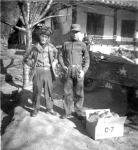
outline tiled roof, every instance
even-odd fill
[[[72,3],[74,1],[76,4],[76,1],[79,5],[80,2],[85,3],[92,4],[107,5],[112,7],[116,7],[129,8],[133,9],[138,10],[138,0],[77,0],[72,0]]]

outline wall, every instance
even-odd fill
[[[104,30],[104,36],[112,36],[113,34],[113,9],[112,9],[108,7],[99,6],[93,5],[95,6],[83,5],[79,5],[77,8],[77,23],[81,24],[82,28],[82,32],[85,33],[86,33],[87,17],[87,12],[95,13],[105,15]]]
[[[82,33],[86,33],[87,23],[87,12],[95,13],[104,15],[105,17],[104,24],[104,28],[103,39],[111,39],[113,38],[114,22],[114,9],[106,6],[100,6],[92,5],[94,6],[86,5],[79,5],[77,8],[77,23],[81,24],[82,28]],[[134,45],[129,42],[133,42],[133,38],[121,38],[121,22],[123,19],[126,20],[137,20],[136,25],[136,30],[138,30],[138,14],[134,12],[122,9],[118,9],[117,12],[117,29],[116,34],[117,32],[117,39],[116,37],[117,42],[123,40],[130,43],[127,45],[119,45],[126,49],[130,50],[134,50]],[[112,44],[107,45],[101,44],[103,45],[99,45],[93,46],[93,48],[92,49],[96,51],[103,51],[103,52],[108,54],[113,50],[111,50],[113,46],[112,45]],[[138,49],[136,48],[135,48],[136,50]]]
[[[84,8],[82,7],[77,7],[77,22],[75,22],[81,25],[81,31],[82,33],[86,33],[86,27],[87,23],[86,25],[87,21],[87,13],[85,12],[86,10],[84,6]]]
[[[61,31],[63,35],[67,34],[70,30],[70,27],[72,23],[72,8],[70,7],[71,8],[61,9],[63,10],[59,11],[59,15],[66,15],[62,17],[59,17],[59,21],[61,29]]]
[[[113,23],[114,19],[113,15],[114,17],[114,9],[110,8],[106,6],[102,7],[104,6],[100,6],[92,5],[94,6],[84,5],[79,5],[77,8],[77,23],[81,24],[82,28],[82,32],[85,33],[86,33],[87,17],[87,12],[95,13],[105,15],[104,30],[103,38],[112,38],[113,36],[113,31],[114,25]],[[122,19],[129,20],[137,20],[136,30],[137,29],[138,31],[138,14],[135,13],[131,11],[125,10],[121,10],[121,9],[117,11],[117,39],[119,39],[121,40],[120,34],[121,36],[121,21]]]
[[[106,6],[100,6],[92,5],[94,6],[86,5],[81,5],[81,4],[77,6],[77,17],[76,23],[82,24],[81,25],[83,34],[86,33],[87,17],[87,12],[95,13],[104,15],[105,17],[104,25],[104,29],[103,38],[107,39],[111,39],[113,38],[114,18],[114,9]],[[65,9],[62,10],[58,13],[64,15],[71,14],[70,16],[66,17],[60,17],[59,20],[61,28],[57,30],[54,31],[53,41],[56,45],[61,44],[68,39],[69,35],[68,34],[70,30],[70,26],[72,22],[72,8],[67,9],[69,10]],[[121,36],[120,38],[121,32],[121,21],[122,19],[135,20],[137,19],[137,24],[136,29],[138,29],[138,18],[136,13],[129,11],[120,9],[120,10],[117,11],[117,41],[121,40]]]
[[[104,29],[104,33],[103,38],[109,39],[107,38],[112,39],[113,37],[113,26],[114,28],[113,20],[113,16],[105,16]]]
[[[45,25],[49,27],[51,27],[51,19],[47,19],[45,22]]]
[[[68,40],[70,36],[69,35],[70,27],[72,23],[72,8],[67,8],[69,9],[63,9],[59,11],[58,15],[64,15],[63,17],[59,17],[58,19],[59,25],[59,29],[54,30],[52,37],[51,35],[51,40],[54,45],[62,45],[64,41],[67,41]]]

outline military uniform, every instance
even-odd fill
[[[32,79],[33,83],[33,96],[32,101],[33,99],[33,104],[34,110],[32,114],[34,116],[36,115],[40,108],[40,101],[42,90],[43,87],[44,89],[44,93],[46,101],[45,100],[46,107],[48,111],[53,111],[53,101],[52,94],[53,84],[53,80],[55,80],[55,76],[54,72],[53,63],[57,61],[57,49],[50,43],[49,42],[43,45],[41,45],[38,41],[32,48],[29,54],[26,56],[25,61],[31,68],[30,75],[30,79]],[[45,32],[42,34],[46,34]]]
[[[64,43],[62,49],[59,54],[59,62],[64,70],[64,68],[67,68],[66,77],[64,85],[64,99],[65,115],[68,116],[74,111],[73,108],[74,106],[75,108],[75,112],[78,114],[82,112],[83,105],[84,99],[84,77],[80,77],[80,71],[83,70],[85,74],[86,73],[88,69],[89,65],[89,56],[85,43],[82,42],[78,40],[71,40],[69,41]],[[78,27],[78,25],[75,25],[75,27]],[[74,28],[72,29],[76,30],[78,29]],[[74,97],[75,95],[75,99]]]

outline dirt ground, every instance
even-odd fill
[[[14,82],[4,82],[0,88],[1,94],[1,142],[1,149],[4,150],[92,150],[102,150],[100,149],[109,150],[138,150],[138,125],[135,124],[127,119],[125,122],[124,131],[124,136],[120,137],[111,138],[98,140],[94,140],[88,136],[85,125],[85,121],[81,121],[76,118],[68,119],[61,119],[60,117],[63,113],[63,85],[58,79],[54,86],[54,109],[58,112],[58,116],[54,116],[45,113],[44,100],[42,96],[41,110],[36,117],[31,117],[30,113],[32,109],[32,100],[31,102],[32,91],[27,89],[19,92],[20,94],[16,93],[12,94],[14,90],[15,91],[21,88],[22,83],[18,74],[20,71],[16,67],[14,64],[10,72],[13,74],[15,69],[17,73]],[[121,116],[125,115],[127,107],[126,97],[126,93],[119,87],[112,89],[97,87],[94,91],[89,93],[85,93],[85,100],[84,105],[85,109],[91,108],[95,109],[99,109],[108,108],[112,111],[117,113]],[[133,118],[138,120],[138,118]]]
[[[45,109],[43,105],[43,100],[42,98],[41,110],[38,115],[38,116],[34,118],[30,117],[30,112],[32,108],[31,105],[31,91],[27,90],[23,91],[21,95],[20,99],[23,99],[23,103],[15,107],[14,110],[12,119],[10,119],[10,115],[5,113],[1,115],[5,116],[1,123],[5,123],[6,128],[4,129],[4,133],[2,133],[1,142],[2,150],[75,150],[73,149],[80,150],[91,150],[89,149],[99,150],[103,149],[110,150],[134,150],[138,149],[138,126],[132,124],[127,119],[125,125],[124,136],[120,137],[98,140],[94,140],[89,137],[85,127],[85,123],[75,118],[70,119],[61,119],[60,117],[63,113],[63,105],[62,100],[63,88],[62,90],[63,85],[59,82],[57,82],[54,89],[54,101],[55,105],[54,109],[60,114],[56,117],[51,115],[44,112]],[[120,115],[124,115],[126,110],[126,102],[125,93],[124,93],[103,88],[97,88],[94,92],[85,94],[85,105],[84,103],[85,108],[109,108],[113,111],[119,113]],[[17,88],[8,84],[4,84],[1,89],[3,93],[8,94],[12,91],[17,89]],[[26,107],[21,107],[24,105]],[[1,100],[4,101],[4,99]]]

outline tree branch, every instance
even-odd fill
[[[2,20],[1,21],[1,22],[11,27],[12,28],[15,26],[13,25],[12,25]]]
[[[31,10],[30,15],[30,22],[32,25],[32,23],[35,19],[36,14],[37,10],[36,5],[37,7],[37,2],[33,2],[32,4],[31,2],[31,5],[30,12]]]
[[[31,23],[30,22],[30,3],[31,2],[27,1],[27,24]]]
[[[27,25],[27,22],[24,9],[23,10],[23,5],[25,5],[21,2],[18,2],[19,7],[21,11],[24,21],[25,25]]]
[[[32,27],[33,27],[39,23],[47,19],[57,17],[61,17],[70,16],[70,14],[66,15],[55,15],[46,17],[40,20],[35,23],[34,23]]]
[[[49,1],[46,8],[44,12],[40,15],[39,19],[40,21],[42,17],[43,18],[50,8],[53,1],[54,0],[49,0]]]
[[[26,29],[22,27],[12,25],[2,20],[1,21],[1,22],[9,26],[14,29],[15,28],[22,31],[26,32]]]
[[[14,28],[18,29],[18,30],[26,32],[26,29],[22,27],[14,26]]]

